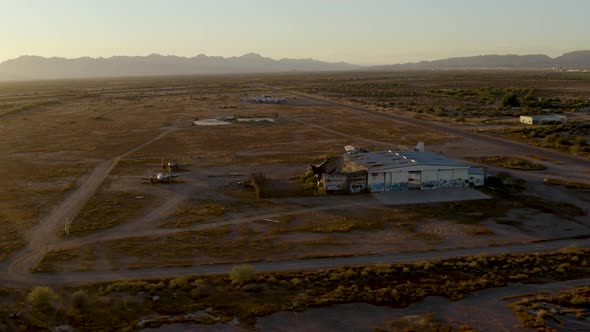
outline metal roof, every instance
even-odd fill
[[[543,114],[539,115],[525,115],[520,117],[527,117],[535,119],[567,119],[567,117],[562,115],[554,114]]]
[[[382,171],[399,168],[418,166],[445,166],[465,168],[470,168],[465,164],[431,152],[407,151],[397,151],[387,150],[389,151],[361,152],[343,155],[345,159],[358,165],[366,168],[369,172]]]

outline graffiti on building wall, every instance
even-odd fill
[[[433,189],[437,188],[437,181],[432,180],[430,181],[423,181],[421,184],[421,189]]]
[[[464,187],[465,185],[465,181],[462,179],[454,179],[453,182],[453,187]]]
[[[438,188],[450,188],[452,184],[451,183],[448,179],[439,179],[438,182]]]
[[[395,183],[391,184],[390,189],[392,191],[407,191],[409,188],[408,182],[398,182],[400,183]]]
[[[350,191],[353,193],[357,193],[363,191],[365,189],[365,185],[363,184],[351,184],[350,187]]]
[[[470,185],[475,186],[480,186],[484,184],[484,181],[482,177],[471,177],[469,181]]]
[[[327,191],[340,191],[342,189],[341,186],[337,185],[334,185],[326,184],[325,189]]]
[[[373,185],[372,190],[375,191],[384,191],[385,187],[384,183],[376,183],[374,184]]]

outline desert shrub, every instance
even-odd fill
[[[129,292],[132,294],[136,294],[141,291],[149,291],[150,287],[150,283],[143,281],[119,281],[121,282],[116,282],[106,287],[104,293],[108,294],[112,292]]]
[[[82,311],[88,308],[89,301],[89,297],[87,293],[83,290],[78,290],[72,294],[71,300],[72,308],[77,310]]]
[[[590,151],[590,149],[587,148],[587,146],[579,145],[571,145],[569,149],[571,153],[575,154],[577,155],[582,154],[588,151]]]
[[[529,276],[525,274],[520,273],[520,274],[513,275],[509,276],[509,279],[512,280],[521,280],[528,279]]]
[[[358,278],[358,273],[355,271],[351,269],[348,269],[341,274],[341,278],[348,280],[354,280],[354,279]]]
[[[44,286],[35,286],[30,292],[27,296],[27,302],[37,309],[45,311],[51,310],[56,308],[58,304],[59,299],[59,295],[52,289],[48,287]]]
[[[549,143],[556,143],[560,137],[560,136],[561,135],[553,133],[555,134],[547,135],[545,138],[546,142]]]
[[[347,291],[347,287],[343,286],[344,285],[340,285],[333,291],[333,295],[335,298],[342,299],[346,298]]]
[[[195,279],[192,283],[192,285],[193,287],[204,286],[207,284],[206,280],[202,279]]]
[[[556,271],[561,273],[565,273],[566,271],[570,269],[571,265],[568,263],[562,263],[564,264],[560,264],[557,268]]]
[[[519,99],[516,93],[509,93],[505,95],[504,95],[502,99],[502,105],[506,107],[519,107],[521,104]]]
[[[181,289],[186,290],[190,288],[190,285],[187,277],[177,277],[179,278],[171,279],[168,286],[171,290],[177,289]]]
[[[547,314],[549,313],[542,309],[538,311],[535,320],[535,325],[544,326],[544,322],[545,316],[549,315]]]
[[[258,293],[263,291],[263,286],[259,284],[247,284],[242,287],[242,290],[246,292],[254,293]]]
[[[165,285],[163,282],[160,282],[156,283],[151,283],[148,285],[144,286],[145,291],[152,295],[154,294],[165,287]]]
[[[231,282],[235,284],[242,284],[246,283],[255,279],[256,273],[254,267],[250,265],[239,265],[233,267],[229,275]]]
[[[445,110],[440,106],[436,106],[434,109],[434,112],[436,116],[447,116],[447,114]]]
[[[571,143],[567,137],[564,137],[562,136],[557,139],[557,144],[562,145],[571,145]]]
[[[199,299],[205,296],[206,294],[205,289],[202,287],[196,287],[191,290],[190,295],[192,299]]]
[[[579,146],[587,146],[588,144],[586,138],[582,136],[577,136],[574,141],[574,145],[575,144]]]
[[[586,297],[582,295],[574,295],[570,301],[571,304],[575,306],[581,306],[590,304],[590,297]]]
[[[318,187],[318,181],[317,177],[310,168],[304,174],[304,175],[299,178],[298,181],[304,185],[308,190],[315,192],[317,192],[319,188]]]

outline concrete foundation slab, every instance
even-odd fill
[[[486,199],[490,199],[491,197],[473,188],[451,188],[449,189],[423,190],[414,190],[399,192],[387,192],[373,193],[372,195],[383,204],[388,205],[395,205],[416,204],[429,203],[473,200]]]

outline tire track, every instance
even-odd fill
[[[42,259],[48,249],[48,245],[53,242],[60,242],[57,233],[63,227],[68,220],[73,220],[79,212],[95,193],[121,159],[131,154],[164,137],[170,133],[179,129],[175,128],[170,128],[157,136],[124,153],[110,160],[101,162],[75,191],[68,196],[63,202],[52,210],[47,217],[43,219],[40,223],[29,231],[26,237],[28,243],[26,247],[15,254],[5,262],[3,263],[1,267],[11,273],[22,275],[30,272]]]
[[[344,266],[359,266],[383,263],[389,264],[422,262],[430,260],[455,258],[483,254],[493,255],[500,254],[522,254],[554,251],[569,246],[575,246],[579,248],[590,248],[590,239],[569,239],[542,242],[509,244],[510,245],[449,249],[420,252],[411,252],[383,255],[364,255],[348,257],[332,257],[322,258],[255,262],[249,263],[259,272],[269,272],[315,270],[329,269]],[[121,270],[68,272],[54,273],[39,273],[28,275],[26,279],[15,280],[13,275],[0,274],[0,282],[17,286],[28,286],[36,284],[43,284],[53,286],[68,286],[108,281],[159,278],[199,275],[211,275],[228,274],[236,264],[212,264],[196,266]]]

